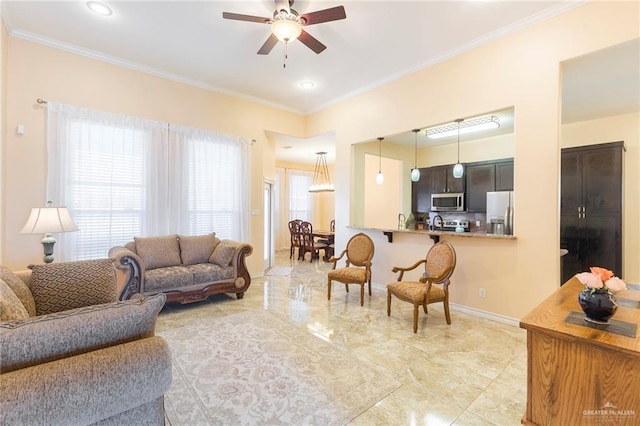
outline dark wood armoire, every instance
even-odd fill
[[[622,277],[622,215],[623,193],[623,158],[624,146],[623,142],[609,143],[562,149],[561,154],[561,198],[560,247],[568,250],[568,254],[562,257],[561,285],[578,272],[589,271],[590,266],[599,266],[612,270],[616,275]]]

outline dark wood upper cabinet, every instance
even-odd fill
[[[433,167],[433,188],[432,186],[433,193],[444,193],[451,192],[455,193],[460,192],[464,192],[465,186],[465,178],[453,178],[453,165],[447,165],[445,166],[441,166]]]
[[[560,246],[567,249],[569,253],[562,257],[562,270],[561,283],[565,282],[576,273],[588,271],[590,266],[599,266],[612,270],[618,276],[623,276],[622,261],[622,170],[624,146],[622,142],[610,143],[563,149],[561,156],[561,191]]]
[[[426,213],[430,211],[431,203],[431,196],[433,189],[433,168],[420,168],[420,179],[416,182],[412,182],[412,212],[419,213]]]
[[[496,179],[495,180],[495,191],[512,191],[514,188],[514,163],[512,159],[508,161],[500,162],[496,163],[495,168]]]
[[[453,177],[453,165],[438,166],[420,169],[421,174],[419,182],[412,182],[412,211],[416,213],[425,213],[430,211],[431,201],[431,194],[436,193],[456,192],[465,193],[466,201],[466,211],[471,212],[486,212],[486,193],[490,191],[513,190],[513,158],[497,160],[471,163],[465,164],[464,177],[457,179]]]
[[[466,206],[468,212],[477,213],[482,213],[486,212],[486,196],[487,192],[496,191],[509,191],[513,190],[513,159],[505,159],[503,160],[497,160],[473,163],[469,164],[466,169]]]
[[[468,212],[486,212],[486,193],[495,190],[496,175],[495,170],[495,164],[489,164],[467,165],[466,170],[467,189],[466,206]]]

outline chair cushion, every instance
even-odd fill
[[[231,262],[235,251],[235,247],[221,242],[214,250],[209,259],[209,262],[224,267],[228,266]]]
[[[139,297],[125,301],[84,307],[62,312],[15,321],[0,323],[0,370],[4,373],[51,361],[154,335],[157,316],[164,305],[166,298],[163,293],[149,297]]]
[[[6,267],[0,265],[0,279],[4,281],[12,290],[14,294],[18,297],[28,312],[29,316],[35,316],[35,302],[31,291],[25,282],[21,279],[12,271]]]
[[[32,266],[31,291],[35,301],[37,316],[86,306],[112,302],[117,300],[116,289],[116,277],[115,268],[111,259],[99,259],[95,260],[54,263]]]
[[[140,238],[142,237],[135,237],[136,251],[144,263],[145,270],[149,270],[164,267],[181,265],[180,250],[177,233],[169,236]]]
[[[29,315],[24,305],[5,281],[0,278],[0,321],[9,321],[29,318]],[[2,348],[0,345],[0,352]]]
[[[392,293],[413,301],[419,303],[423,302],[426,285],[427,284],[418,282],[395,282],[387,285],[387,287]],[[430,301],[441,299],[445,297],[444,291],[439,287],[432,284],[430,291]]]
[[[210,233],[212,234],[197,236],[180,236],[179,238],[180,254],[183,265],[192,265],[200,263],[207,263],[210,256],[220,240],[215,237],[215,233]]]
[[[426,284],[418,282],[393,282],[395,283],[388,284],[387,287],[392,293],[401,296],[414,302],[422,302],[424,298],[424,293],[426,288]]]
[[[364,283],[366,280],[366,270],[362,268],[348,267],[343,268],[338,268],[334,270],[328,272],[328,279],[335,280],[344,283]]]

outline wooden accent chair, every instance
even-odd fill
[[[370,237],[363,233],[359,233],[351,237],[347,244],[346,248],[337,258],[332,256],[328,262],[333,262],[333,266],[332,270],[328,272],[328,300],[331,300],[331,291],[332,281],[337,281],[345,284],[346,293],[349,291],[348,284],[360,284],[361,307],[364,303],[364,285],[368,282],[369,294],[371,297],[371,266],[375,248],[373,242]],[[345,267],[341,268],[336,268],[337,262],[345,256]]]
[[[294,219],[296,220],[291,220],[288,224],[289,229],[290,233],[291,244],[290,249],[290,259],[292,258],[296,248],[298,248],[298,259],[301,255],[301,234],[300,225],[303,221],[299,219]]]
[[[392,295],[403,301],[412,303],[414,307],[413,318],[413,332],[417,333],[418,315],[418,307],[422,306],[426,315],[428,313],[427,304],[443,301],[445,315],[447,324],[451,324],[449,308],[449,292],[450,278],[455,268],[456,262],[456,254],[454,248],[447,242],[442,241],[433,245],[429,250],[426,257],[408,268],[394,267],[391,271],[400,273],[396,282],[387,285],[387,313],[390,317]],[[405,272],[415,269],[422,264],[425,264],[425,271],[418,282],[402,281]]]
[[[302,260],[304,260],[306,253],[311,253],[310,258],[311,263],[315,258],[319,259],[320,255],[319,254],[320,250],[325,250],[325,254],[326,252],[327,244],[315,241],[313,233],[313,225],[309,222],[303,221],[300,226],[301,236],[301,248],[300,248]]]

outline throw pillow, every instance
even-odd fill
[[[235,251],[235,247],[221,242],[214,250],[209,259],[209,262],[215,264],[219,266],[224,267],[228,266],[231,262]]]
[[[179,243],[177,233],[169,236],[155,237],[149,237],[145,238],[135,237],[136,251],[138,255],[143,261],[145,269],[151,270],[163,267],[176,266],[181,264]]]
[[[0,323],[0,370],[4,373],[39,364],[56,360],[147,337],[154,335],[157,316],[164,305],[167,296],[161,293],[153,296],[84,307],[62,312],[34,317],[19,321]]]
[[[14,293],[10,287],[0,278],[0,321],[9,321],[29,318],[29,315],[26,309],[18,297]]]
[[[111,259],[99,259],[95,260],[54,263],[32,266],[31,290],[35,301],[37,315],[40,315],[67,310],[85,306],[100,304],[116,301],[116,279],[115,268]]]
[[[179,236],[179,242],[181,259],[183,265],[190,265],[202,263],[207,263],[210,256],[217,244],[216,241],[215,233],[211,233],[211,234],[199,236]]]
[[[35,302],[31,291],[25,282],[21,279],[11,270],[4,266],[0,266],[0,279],[4,281],[7,284],[22,303],[30,316],[35,316],[36,312],[35,307]]]

